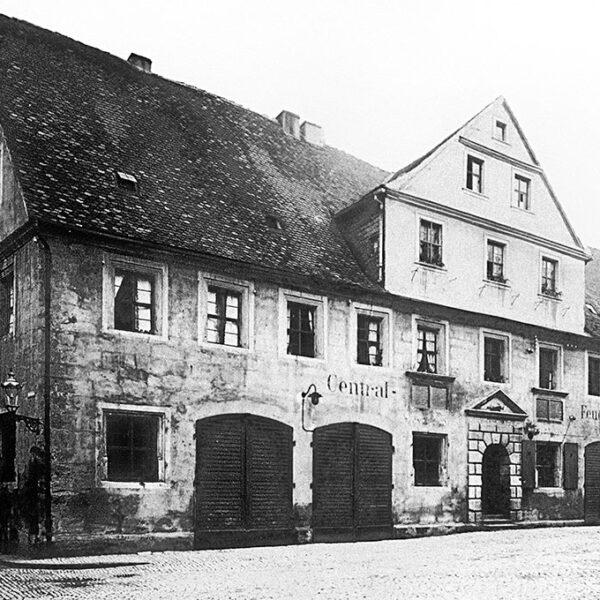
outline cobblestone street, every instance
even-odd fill
[[[420,598],[510,600],[545,599],[596,599],[600,597],[600,529],[595,526],[471,533],[451,536],[352,544],[331,544],[186,552],[172,552],[35,560],[5,557],[0,567],[0,593],[3,600],[56,598],[167,599],[252,599],[321,598],[416,599]]]

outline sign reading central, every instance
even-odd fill
[[[385,381],[382,385],[373,385],[362,382],[347,381],[334,374],[330,374],[327,379],[327,387],[330,392],[339,392],[344,394],[360,396],[383,398],[387,398],[391,395],[395,395],[397,391],[389,387],[389,382]]]

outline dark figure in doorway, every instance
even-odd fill
[[[28,529],[28,540],[29,544],[39,543],[39,526],[41,514],[41,492],[43,488],[44,464],[44,453],[38,446],[32,446],[30,450],[30,456],[24,478],[23,486],[21,492],[21,509],[23,518]]]

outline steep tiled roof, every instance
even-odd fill
[[[372,287],[353,258],[331,216],[383,181],[389,174],[334,148],[315,146],[285,135],[276,122],[207,92],[140,71],[123,60],[30,24],[0,16],[0,122],[15,164],[30,216],[39,220],[85,230],[157,243],[338,283]],[[134,174],[139,180],[139,192],[123,191],[116,184],[116,171]],[[281,231],[268,230],[264,214],[275,214],[284,225]]]

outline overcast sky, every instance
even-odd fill
[[[598,31],[600,12],[593,2],[509,1],[320,0],[316,1],[216,0],[205,2],[198,0],[104,0],[100,2],[64,0],[0,0],[0,12],[59,32],[126,59],[131,51],[153,59],[153,72],[216,93],[272,118],[285,108],[323,126],[328,143],[390,171],[413,161],[499,95],[506,96],[583,243],[600,248],[600,151],[600,38]]]

